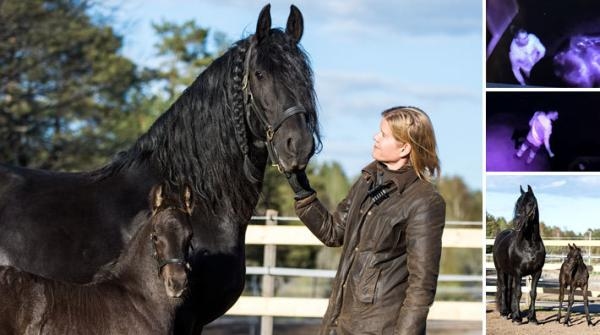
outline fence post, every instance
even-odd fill
[[[264,248],[263,266],[268,269],[276,266],[276,245],[266,244]],[[262,276],[262,296],[268,298],[274,296],[274,277],[268,273]],[[273,316],[261,316],[261,330],[260,335],[273,335]],[[277,210],[267,209],[266,212],[266,226],[277,225],[276,218],[278,214]]]

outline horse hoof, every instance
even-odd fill
[[[535,318],[531,318],[533,319],[529,319],[529,323],[531,324],[538,325],[538,320]]]
[[[514,318],[513,317],[512,322],[517,324],[520,325],[522,324],[522,318]]]

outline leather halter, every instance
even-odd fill
[[[159,257],[156,249],[156,245],[154,242],[154,237],[157,236],[153,233],[151,233],[150,238],[154,251],[153,255],[156,260],[157,264],[158,275],[160,276],[163,268],[169,264],[178,264],[182,266],[189,271],[191,271],[191,267],[188,261],[184,259],[180,258],[173,258],[163,259]],[[160,211],[169,210],[176,210],[184,212],[186,215],[190,215],[187,212],[179,208],[171,206],[160,210]],[[159,211],[154,212],[156,213],[151,213],[153,218]]]
[[[291,107],[285,110],[280,118],[271,124],[268,119],[264,110],[257,105],[253,97],[249,83],[250,63],[252,52],[255,42],[251,41],[245,56],[244,67],[244,71],[242,83],[242,87],[245,116],[247,124],[254,136],[265,142],[271,162],[276,166],[279,172],[284,173],[283,169],[279,164],[279,157],[273,143],[273,139],[277,131],[283,124],[287,120],[291,117],[297,114],[302,114],[306,115],[306,110],[303,106],[297,105]],[[250,116],[252,110],[257,117],[265,130],[264,136],[258,133],[251,127]],[[259,181],[252,176],[255,182]],[[253,171],[257,170],[254,167]]]

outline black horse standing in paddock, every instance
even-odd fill
[[[304,168],[320,143],[312,72],[306,55],[299,44],[303,31],[303,19],[299,10],[292,5],[285,30],[271,28],[270,6],[266,5],[260,13],[255,34],[237,42],[223,55],[214,61],[130,149],[121,153],[109,164],[95,171],[80,173],[62,173],[0,165],[0,264],[14,265],[27,271],[55,279],[78,282],[88,282],[101,265],[117,257],[137,227],[134,217],[147,208],[147,196],[152,186],[165,180],[174,188],[180,184],[190,184],[196,197],[203,199],[192,217],[194,253],[191,258],[190,291],[176,316],[176,334],[200,334],[203,325],[224,314],[240,296],[245,283],[245,231],[259,197],[268,157],[285,173]]]
[[[515,227],[501,232],[496,236],[493,248],[493,259],[497,274],[496,306],[502,316],[506,316],[514,322],[521,323],[522,319],[520,314],[521,280],[523,276],[532,275],[532,281],[530,295],[531,301],[528,316],[529,323],[537,324],[535,305],[537,285],[541,275],[546,253],[544,245],[540,235],[539,224],[539,213],[537,201],[529,184],[526,192],[520,187],[521,194],[516,203],[514,213],[513,223]]]
[[[559,308],[557,318],[557,320],[560,324],[562,305],[564,294],[564,290],[569,286],[569,292],[567,314],[564,323],[566,325],[570,325],[570,316],[571,310],[574,300],[574,292],[576,288],[581,288],[584,302],[584,309],[588,326],[592,325],[591,319],[589,314],[588,293],[588,285],[589,273],[582,256],[581,249],[574,244],[572,246],[568,243],[569,251],[566,259],[561,266],[559,278]]]
[[[134,219],[141,221],[141,227],[135,234],[118,259],[105,270],[98,273],[97,279],[88,284],[74,284],[49,279],[9,266],[0,266],[0,333],[6,335],[29,334],[93,334],[98,335],[131,334],[163,335],[172,333],[176,307],[183,302],[182,296],[187,288],[188,253],[192,236],[192,227],[189,219],[193,208],[191,189],[185,189],[181,198],[166,195],[160,185],[151,191],[152,213],[142,212]]]

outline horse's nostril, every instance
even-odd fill
[[[296,153],[296,148],[295,141],[291,137],[287,139],[287,143],[286,144],[287,150],[291,153]]]

